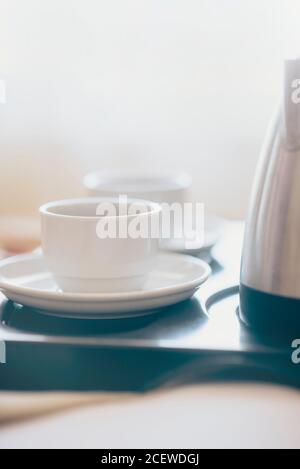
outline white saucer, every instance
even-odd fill
[[[203,254],[203,259],[206,259],[205,256],[207,254],[220,238],[222,229],[223,229],[224,222],[221,218],[211,215],[207,215],[205,218],[204,235],[204,239],[194,240],[192,246],[189,246],[184,238],[176,239],[171,239],[163,242],[163,249],[166,251],[187,254],[197,256]]]
[[[57,316],[75,318],[97,318],[108,319],[141,316],[147,314],[152,310],[177,303],[191,297],[202,283],[207,279],[210,273],[210,267],[202,260],[180,254],[160,253],[157,259],[156,270],[152,271],[149,279],[142,290],[119,293],[97,294],[66,293],[59,290],[45,264],[42,254],[38,251],[28,254],[11,257],[0,262],[0,290],[10,299],[20,304],[39,309],[50,314]]]

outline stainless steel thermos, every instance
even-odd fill
[[[280,108],[270,125],[262,150],[255,178],[245,232],[241,269],[240,288],[240,315],[247,324],[258,329],[281,332],[285,329],[300,334],[300,59],[285,61],[283,94]]]

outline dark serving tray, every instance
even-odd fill
[[[292,363],[291,356],[293,350],[289,341],[259,337],[240,323],[238,316],[239,299],[237,282],[242,228],[240,224],[229,224],[223,239],[214,250],[213,275],[192,299],[162,310],[158,314],[134,319],[112,320],[88,320],[66,319],[49,316],[9,301],[2,297],[0,305],[0,339],[6,343],[6,364],[0,364],[0,389],[44,390],[55,389],[94,390],[99,389],[144,391],[157,386],[167,386],[202,380],[229,379],[243,379],[268,380],[296,385],[300,384],[300,368]]]

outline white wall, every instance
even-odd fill
[[[282,34],[282,0],[0,0],[0,75],[7,80],[7,103],[0,106],[0,212],[31,212],[42,202],[53,198],[81,194],[80,178],[87,169],[132,166],[140,168],[184,168],[194,176],[194,196],[215,212],[230,216],[243,216],[260,144],[280,89],[280,77]]]

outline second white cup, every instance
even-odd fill
[[[183,208],[185,203],[189,201],[189,193],[191,185],[191,179],[189,175],[183,172],[157,172],[117,171],[106,171],[92,172],[86,175],[83,182],[85,188],[88,196],[107,197],[116,197],[121,194],[136,198],[150,200],[162,204],[163,217],[168,217],[170,207],[174,204],[176,204]],[[162,239],[161,247],[169,247],[169,242],[176,238],[177,232],[181,233],[183,226],[182,220],[176,221],[171,217],[168,230],[169,237]]]

